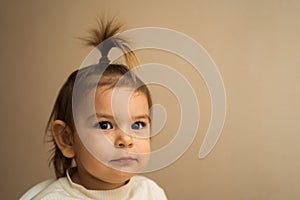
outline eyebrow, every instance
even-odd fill
[[[140,115],[132,117],[133,120],[143,119],[147,119],[150,123],[151,121],[151,120],[148,114],[143,114],[145,115]]]
[[[151,121],[151,119],[149,115],[147,114],[142,114],[144,115],[139,115],[131,117],[131,119],[135,121],[136,120],[143,119],[147,119],[150,123]],[[96,113],[96,117],[99,118],[115,119],[114,118],[114,116],[110,115],[111,114],[101,113]],[[95,116],[95,114],[90,115],[87,119],[88,121],[94,118]]]
[[[114,117],[112,115],[104,113],[95,113],[97,114],[93,114],[88,117],[87,120],[88,121],[92,119],[96,116],[96,118],[103,118],[114,119]]]

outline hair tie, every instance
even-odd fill
[[[105,65],[109,65],[110,63],[110,61],[107,56],[102,56],[99,62],[100,64]]]

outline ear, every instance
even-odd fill
[[[55,120],[52,124],[52,133],[56,143],[58,147],[61,151],[64,156],[68,158],[72,158],[76,155],[75,154],[73,146],[73,134],[69,126],[64,122],[60,120]]]

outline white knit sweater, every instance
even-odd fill
[[[89,199],[97,200],[95,199],[106,200],[163,200],[167,199],[164,192],[156,183],[149,179],[145,177],[141,176],[133,176],[127,184],[119,188],[111,190],[89,190],[80,185],[73,182],[72,181],[68,173],[67,172],[67,177],[60,178],[52,183],[34,197],[33,200],[60,200]]]

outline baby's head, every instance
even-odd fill
[[[86,40],[91,44],[98,46],[101,52],[102,56],[99,64],[90,66],[73,72],[68,78],[62,87],[57,98],[48,123],[48,129],[52,129],[52,135],[54,146],[54,150],[52,160],[57,178],[66,176],[66,170],[72,166],[73,161],[75,161],[77,168],[74,178],[75,182],[80,183],[86,187],[92,189],[97,189],[94,186],[97,181],[103,181],[107,183],[122,184],[132,176],[134,172],[140,171],[145,167],[150,149],[150,144],[149,140],[150,132],[150,116],[149,112],[152,102],[150,93],[146,85],[136,76],[131,71],[131,61],[135,60],[135,56],[133,52],[125,53],[126,65],[120,64],[109,64],[107,56],[112,47],[117,47],[124,51],[128,51],[128,47],[124,41],[116,36],[112,37],[119,30],[119,26],[114,26],[112,22],[105,24],[101,24],[101,31],[94,31],[96,37]],[[105,40],[107,41],[98,45]]]

